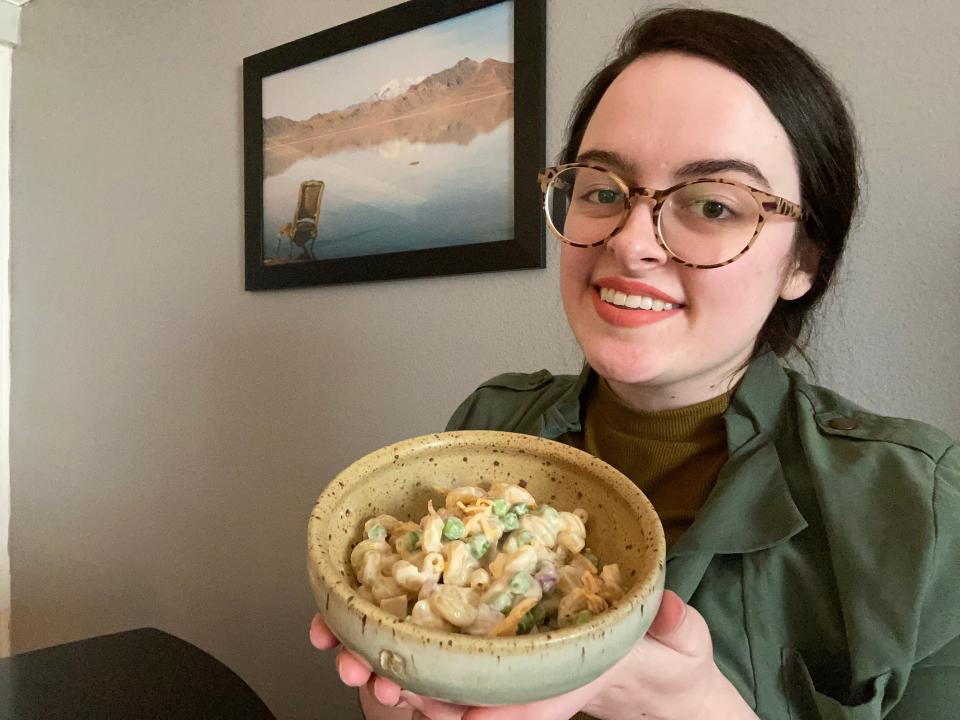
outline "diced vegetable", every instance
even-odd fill
[[[493,511],[496,516],[501,517],[507,513],[509,509],[509,503],[505,500],[501,498],[498,498],[493,501],[492,507]]]
[[[549,594],[555,590],[558,580],[555,567],[550,563],[541,563],[541,564],[534,577],[540,585],[544,594]]]
[[[534,537],[533,533],[526,530],[522,530],[516,534],[516,542],[518,547],[524,545],[529,544],[533,541]]]
[[[466,543],[472,555],[475,559],[478,559],[486,553],[490,546],[490,541],[484,534],[476,534],[466,538]]]
[[[531,610],[527,612],[521,620],[518,626],[518,634],[527,634],[534,628],[543,624],[546,614],[546,612],[542,604],[538,603]]]
[[[462,538],[465,532],[465,526],[462,520],[457,517],[450,517],[445,522],[442,533],[444,537],[450,540],[454,540]]]
[[[512,512],[508,512],[503,515],[502,520],[504,530],[509,531],[516,530],[519,526],[518,516]]]
[[[585,609],[575,614],[571,620],[571,625],[578,625],[583,624],[587,622],[592,619],[593,613]]]
[[[490,606],[502,613],[506,613],[512,605],[512,595],[508,592],[504,592],[495,596],[490,602]]]
[[[420,545],[421,539],[421,533],[416,531],[411,531],[406,534],[407,547],[408,551],[412,552],[416,550]]]
[[[532,580],[530,575],[525,572],[516,572],[510,579],[508,583],[508,588],[512,593],[519,594],[525,594],[530,588]]]
[[[527,503],[517,503],[510,508],[510,511],[519,517],[525,515],[529,510]]]
[[[378,523],[369,528],[367,535],[368,539],[378,541],[382,541],[386,539],[387,533],[383,525]]]

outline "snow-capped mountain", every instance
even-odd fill
[[[393,79],[381,87],[379,91],[370,96],[365,100],[368,102],[372,102],[392,99],[401,95],[414,85],[424,80],[426,76],[420,76],[416,78],[407,78],[403,80]]]

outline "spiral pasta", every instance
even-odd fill
[[[624,594],[620,570],[616,564],[600,565],[586,544],[588,513],[580,507],[568,512],[538,504],[532,494],[519,485],[500,482],[487,487],[459,486],[446,491],[443,505],[438,511],[431,500],[419,523],[381,514],[364,522],[364,538],[351,549],[350,560],[360,596],[398,617],[423,627],[490,637],[538,632],[581,623],[617,604]]]

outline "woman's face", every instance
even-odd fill
[[[793,245],[796,222],[782,216],[771,216],[751,249],[734,263],[714,269],[687,268],[672,260],[656,242],[649,199],[637,202],[624,229],[599,248],[561,247],[561,289],[567,318],[589,363],[621,396],[638,407],[651,410],[685,406],[722,394],[752,353],[756,337],[778,298],[795,299],[810,289],[812,273],[795,267]],[[610,86],[589,121],[577,159],[606,167],[630,184],[663,189],[685,180],[709,177],[737,180],[799,203],[799,178],[791,145],[785,132],[755,90],[739,76],[711,61],[675,53],[660,53],[635,60]],[[680,304],[669,311],[630,309],[600,298],[604,288]],[[704,162],[714,163],[715,172],[703,172]]]

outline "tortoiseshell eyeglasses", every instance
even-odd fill
[[[710,269],[730,264],[747,252],[757,239],[769,215],[782,215],[795,220],[805,219],[804,210],[796,203],[736,181],[710,178],[683,182],[663,190],[630,186],[614,173],[602,167],[581,163],[572,163],[547,168],[539,173],[539,178],[548,228],[559,240],[573,246],[587,248],[601,245],[621,231],[638,198],[651,198],[654,202],[652,214],[657,242],[672,259],[688,267]]]

